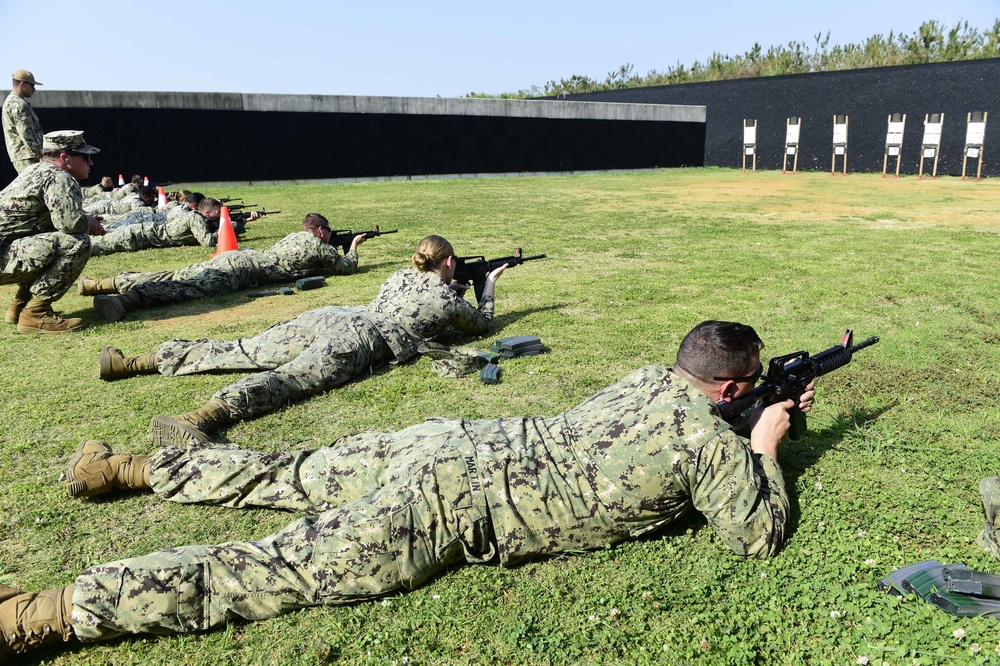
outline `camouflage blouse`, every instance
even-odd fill
[[[377,297],[365,310],[367,318],[375,325],[394,353],[396,363],[404,362],[416,355],[420,343],[441,333],[450,327],[479,336],[489,331],[494,312],[494,298],[486,297],[476,308],[454,291],[435,272],[420,272],[414,266],[396,271],[383,285]]]
[[[9,240],[42,233],[60,231],[70,234],[87,233],[89,226],[82,205],[82,194],[79,184],[69,173],[45,161],[27,166],[0,194],[0,239]]]
[[[693,507],[703,515],[728,548],[740,555],[766,557],[776,553],[783,540],[790,505],[781,471],[774,459],[751,452],[748,442],[735,434],[706,395],[667,368],[649,365],[601,391],[582,404],[553,418],[513,418],[464,422],[473,442],[503,564],[531,555],[593,549],[650,532],[678,518]]]

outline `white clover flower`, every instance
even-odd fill
[[[977,643],[974,643],[970,645],[970,650],[974,653],[972,654],[977,654],[982,650],[981,646]]]
[[[405,665],[409,663],[409,658],[404,656],[404,657],[401,658],[401,664]]]
[[[818,528],[822,529],[825,528],[826,524],[825,521],[820,521],[818,524]]]
[[[960,640],[966,637],[966,633],[964,629],[959,628],[952,632],[953,637]]]
[[[591,614],[588,618],[590,622],[595,623],[599,621],[599,616],[595,614]]]
[[[441,595],[439,594],[435,594],[431,597],[436,600],[441,599]]]
[[[862,529],[858,531],[858,538],[864,538],[867,536],[867,532]]]
[[[860,665],[865,666],[870,663],[869,662],[869,658],[867,656],[861,655],[856,658],[856,663]]]
[[[865,564],[870,567],[871,567],[875,566],[876,562],[876,560],[872,558],[869,558],[865,560]]]
[[[612,608],[609,612],[609,616],[613,618],[614,617],[618,615],[620,611],[616,608]]]
[[[651,598],[652,598],[653,594],[649,591],[644,591],[641,595],[643,599],[647,600]]]
[[[765,572],[761,572],[760,577],[762,580],[767,578],[767,573]]]
[[[391,604],[390,603],[388,599],[383,599],[381,603],[381,604],[383,607],[387,607]]]
[[[837,611],[838,610],[834,610],[830,612],[830,617],[833,619],[837,619],[841,617],[842,616],[841,612]]]
[[[821,491],[823,488],[821,481],[816,481],[815,486],[816,490],[817,490]]]

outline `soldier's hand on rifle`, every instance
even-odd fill
[[[356,250],[357,246],[367,241],[368,239],[366,235],[362,233],[355,236],[352,241],[350,249],[352,251]]]
[[[251,211],[248,215],[246,219],[246,221],[251,221],[259,219],[261,215],[259,211]]]
[[[106,230],[101,223],[103,221],[103,217],[97,216],[87,215],[88,227],[88,234],[98,236],[106,234]]]
[[[791,424],[790,416],[788,412],[794,405],[794,401],[790,399],[769,405],[755,415],[757,420],[751,432],[751,450],[756,453],[764,454],[776,460],[778,445],[787,434]]]
[[[509,264],[505,264],[494,270],[487,275],[487,282],[495,282],[506,269],[508,268]]]
[[[469,288],[469,285],[453,281],[448,285],[458,296],[465,298],[464,297]]]
[[[805,413],[810,411],[814,401],[816,391],[814,382],[810,382],[807,386],[800,399],[799,408],[801,412]]]

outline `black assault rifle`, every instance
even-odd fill
[[[812,356],[807,351],[799,351],[770,359],[766,373],[761,377],[762,383],[751,392],[730,402],[719,403],[718,407],[723,418],[732,425],[738,434],[748,434],[753,408],[759,400],[768,405],[790,399],[795,400],[795,406],[790,410],[791,422],[788,438],[797,441],[807,430],[806,415],[799,410],[798,404],[805,387],[816,378],[851,363],[853,353],[875,344],[880,340],[876,335],[853,346],[853,332],[848,328],[840,344]]]
[[[342,253],[346,255],[350,251],[350,247],[354,237],[358,235],[363,235],[367,238],[373,238],[381,235],[388,234],[397,233],[398,230],[381,231],[377,224],[372,231],[354,232],[350,230],[337,230],[332,232],[331,236],[330,245],[335,246],[340,246]]]
[[[453,278],[455,282],[473,286],[477,301],[481,299],[487,276],[492,271],[506,264],[510,267],[522,264],[527,261],[536,260],[546,258],[547,254],[542,254],[524,257],[522,249],[518,248],[513,255],[490,260],[486,260],[484,256],[476,256],[456,257],[457,264]]]

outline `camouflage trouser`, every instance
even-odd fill
[[[158,229],[154,229],[151,225],[158,225],[162,230],[163,224],[149,222],[151,223],[131,224],[109,231],[106,235],[96,237],[92,242],[92,255],[101,255],[122,252],[131,252],[158,247],[173,247],[197,244],[192,237],[189,243],[164,237],[164,233],[157,233]]]
[[[290,321],[278,323],[257,336],[230,341],[198,340],[174,340],[163,343],[157,350],[158,372],[168,376],[220,371],[265,370],[223,387],[214,396],[228,405],[235,419],[253,418],[280,408],[289,403],[345,383],[384,364],[390,356],[386,343],[373,326],[354,309],[331,306],[307,312]]]
[[[161,633],[200,631],[217,628],[234,619],[260,620],[307,606],[350,603],[417,586],[455,562],[487,562],[496,554],[481,484],[466,464],[474,464],[472,444],[457,421],[430,421],[392,434],[368,433],[338,440],[333,446],[306,452],[269,454],[213,445],[188,449],[163,448],[152,457],[151,484],[158,495],[171,501],[211,503],[235,507],[261,506],[314,512],[261,541],[175,548],[91,568],[76,579],[72,618],[75,635],[85,641],[104,639],[127,633]]]
[[[977,539],[977,544],[995,558],[1000,559],[1000,539],[997,532],[1000,527],[1000,483],[1000,477],[989,477],[981,480],[980,487],[986,518],[986,524]]]
[[[153,222],[162,223],[167,219],[165,214],[150,210],[151,211],[141,211],[120,215],[112,215],[104,216],[102,224],[107,231],[119,229],[127,226],[144,222]]]
[[[174,271],[144,272],[124,272],[115,277],[115,287],[120,294],[130,290],[139,295],[142,306],[151,306],[162,303],[179,302],[256,287],[264,283],[264,276],[255,261],[246,252],[230,251],[204,262],[197,263]]]
[[[68,234],[61,232],[51,232],[21,238],[0,246],[0,284],[17,284],[30,283],[32,295],[50,302],[59,299],[72,287],[84,268],[90,255],[90,237],[86,234]]]

